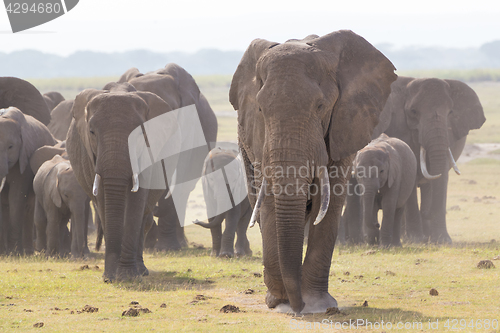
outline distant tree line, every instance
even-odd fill
[[[177,63],[194,75],[233,74],[242,56],[243,51],[222,51],[214,49],[204,49],[192,54],[180,52],[160,53],[143,50],[139,50],[117,53],[107,53],[87,51],[78,51],[66,57],[29,50],[18,51],[6,54],[0,52],[0,76],[14,76],[26,78],[84,77],[118,76],[130,67],[137,67],[142,73],[160,68],[171,62]],[[478,48],[465,48],[415,47],[396,48],[389,44],[382,44],[376,45],[395,65],[398,70],[405,71],[425,69],[471,69],[500,68],[500,40],[485,44]]]

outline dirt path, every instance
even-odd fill
[[[488,158],[500,160],[500,143],[486,143],[484,144],[466,144],[464,149],[460,157],[457,162],[458,164],[465,163],[478,158]]]

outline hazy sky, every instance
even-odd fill
[[[340,29],[350,29],[364,37],[373,44],[390,43],[397,47],[413,45],[418,46],[437,46],[461,48],[477,47],[487,42],[500,39],[500,0],[470,0],[466,1],[434,0],[407,1],[395,0],[348,1],[324,0],[289,1],[256,0],[252,1],[224,0],[207,1],[197,0],[186,1],[152,0],[81,0],[72,11],[55,20],[22,33],[12,34],[5,9],[0,8],[0,52],[8,52],[25,49],[35,49],[45,52],[66,55],[78,50],[91,50],[109,52],[142,49],[163,52],[179,51],[192,52],[205,48],[215,48],[225,50],[244,50],[253,38],[263,38],[279,42],[292,38],[301,38],[311,34],[321,35]]]

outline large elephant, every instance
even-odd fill
[[[0,179],[3,179],[4,187],[1,191],[2,201],[2,230],[4,234],[0,239],[0,251],[6,250],[10,252],[31,254],[33,250],[33,206],[34,202],[33,183],[34,175],[29,166],[29,160],[34,152],[43,145],[55,145],[56,141],[48,130],[46,126],[34,118],[25,114],[15,107],[0,110]]]
[[[73,258],[78,258],[89,252],[86,241],[87,235],[87,222],[90,214],[89,198],[77,181],[69,161],[57,154],[51,159],[45,162],[38,168],[33,183],[36,199],[34,211],[34,220],[37,233],[35,250],[44,251],[48,255],[66,255],[69,249],[64,249],[61,243],[61,231],[65,232],[69,220],[71,217],[71,254]]]
[[[244,54],[233,77],[230,90],[230,101],[238,114],[238,139],[246,170],[250,201],[255,210],[253,214],[260,222],[263,246],[264,280],[268,289],[266,303],[271,309],[281,303],[289,303],[294,313],[324,312],[329,307],[337,306],[337,302],[328,292],[329,272],[341,210],[345,197],[345,183],[351,173],[354,154],[368,143],[390,91],[390,85],[396,78],[393,64],[381,53],[363,38],[350,31],[339,31],[320,37],[312,35],[302,40],[290,40],[282,44],[259,39],[253,41]],[[302,257],[305,223],[310,220],[307,251],[302,264]]]
[[[218,127],[216,117],[207,100],[201,92],[192,76],[180,66],[172,63],[159,70],[142,75],[137,69],[131,68],[121,77],[120,81],[127,79],[129,84],[139,91],[148,91],[156,94],[169,104],[173,110],[194,104],[196,108],[204,136],[207,145],[198,149],[190,149],[180,155],[178,163],[182,167],[177,169],[177,179],[184,180],[190,180],[201,176],[204,159],[213,146],[216,140]],[[177,197],[174,205],[173,196],[162,196],[158,203],[158,208],[155,213],[158,218],[158,227],[151,230],[156,231],[157,235],[147,235],[151,239],[158,238],[155,246],[156,250],[177,250],[187,245],[183,226],[178,216],[184,216],[189,195],[195,186],[194,182],[190,188],[184,187]]]
[[[72,110],[74,119],[70,127],[67,138],[67,151],[77,179],[85,192],[96,204],[106,242],[104,280],[109,281],[131,278],[148,274],[142,256],[144,231],[146,219],[158,200],[162,191],[139,188],[138,175],[132,172],[128,140],[132,131],[147,121],[172,110],[170,106],[155,94],[147,92],[138,92],[130,86],[129,91],[86,89],[77,95]]]
[[[58,104],[51,112],[51,120],[47,127],[56,139],[61,140],[66,140],[67,133],[71,124],[72,118],[73,120],[73,115],[71,111],[75,100],[65,100]]]
[[[417,166],[415,157],[407,144],[396,138],[391,138],[382,133],[378,138],[359,151],[355,159],[355,175],[362,191],[361,199],[363,215],[363,225],[369,244],[379,244],[383,246],[401,246],[400,237],[400,228],[406,203],[415,185]],[[379,231],[379,226],[377,215],[380,207],[383,211],[382,224]]]
[[[192,222],[198,225],[210,229],[212,236],[212,255],[216,256],[232,258],[234,255],[239,256],[252,255],[249,242],[246,234],[252,211],[250,205],[245,185],[245,178],[244,171],[239,159],[237,159],[238,151],[225,147],[218,147],[213,149],[206,158],[204,163],[202,175],[202,181],[204,197],[207,209],[208,223],[197,221]],[[225,229],[222,234],[222,222],[225,221]],[[228,189],[231,193],[234,202],[230,200]],[[235,232],[237,236],[236,245],[234,245]],[[221,180],[221,172],[226,175]]]
[[[372,135],[375,137],[382,133],[401,139],[410,146],[420,166],[417,173],[417,181],[410,198],[406,210],[406,232],[410,240],[421,241],[423,232],[424,237],[432,242],[445,243],[451,243],[451,239],[447,231],[446,222],[446,207],[448,172],[453,166],[458,174],[458,169],[455,164],[464,147],[467,135],[471,129],[479,129],[486,120],[478,96],[467,84],[456,80],[443,80],[435,78],[417,79],[409,77],[399,77],[391,86],[392,90],[380,118],[380,122]],[[417,183],[421,189],[421,205],[419,214],[417,199]]]

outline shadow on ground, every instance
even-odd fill
[[[164,271],[158,272],[154,271],[150,271],[148,276],[133,280],[114,284],[117,288],[138,291],[172,291],[181,289],[184,290],[205,290],[213,288],[214,281],[209,279],[197,279],[190,277],[182,276],[177,271]]]

